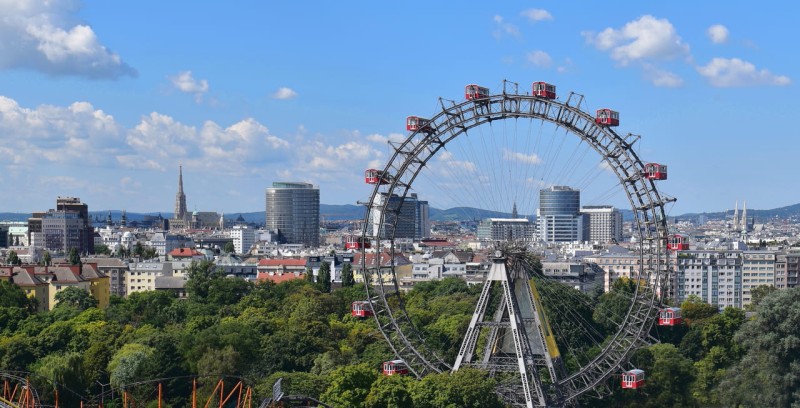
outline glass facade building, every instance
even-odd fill
[[[566,186],[554,186],[540,191],[539,209],[537,211],[537,227],[539,239],[545,242],[566,242],[583,241],[586,237],[585,229],[588,225],[585,219],[586,217],[580,213],[580,191]]]
[[[277,233],[281,243],[300,244],[310,247],[318,247],[320,238],[320,200],[319,189],[308,183],[280,182],[274,182],[272,188],[266,188],[266,228]]]

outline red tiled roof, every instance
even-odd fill
[[[167,254],[173,257],[173,258],[178,257],[178,258],[183,257],[188,257],[203,256],[203,254],[193,249],[189,248],[176,248],[171,251]]]
[[[277,283],[279,283],[299,279],[305,279],[305,274],[300,273],[300,274],[289,273],[277,274],[272,274],[263,272],[259,272],[257,278],[258,281],[266,281],[268,280]]]
[[[258,266],[306,266],[306,259],[263,259],[258,262]]]
[[[420,246],[429,247],[453,247],[456,245],[455,244],[448,241],[423,241]]]

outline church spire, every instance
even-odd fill
[[[747,231],[748,223],[747,216],[746,201],[744,201],[743,204],[743,208],[740,226],[741,228],[742,233],[746,233]]]
[[[516,203],[515,201],[513,204],[512,212],[512,216],[511,214],[512,219],[517,219],[518,217],[518,215]]]
[[[186,220],[187,215],[186,200],[183,188],[182,169],[182,164],[179,164],[178,192],[176,194],[174,217],[177,220]]]
[[[732,228],[734,231],[738,231],[740,229],[739,226],[738,204],[738,199],[735,205],[735,209],[733,217],[733,223]]]

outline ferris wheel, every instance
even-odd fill
[[[386,363],[418,377],[473,366],[488,370],[500,379],[499,393],[510,403],[521,406],[547,406],[568,404],[583,394],[597,392],[611,377],[625,373],[630,355],[636,348],[651,343],[650,332],[668,288],[666,204],[675,200],[658,192],[657,181],[666,179],[667,166],[642,162],[634,148],[638,135],[620,135],[612,128],[620,124],[619,112],[604,108],[588,114],[583,96],[572,92],[563,101],[557,97],[555,85],[534,81],[529,92],[519,93],[519,85],[504,80],[501,93],[475,84],[466,85],[463,101],[439,99],[435,113],[427,117],[409,116],[406,121],[407,138],[389,142],[392,151],[384,168],[367,170],[364,181],[373,187],[360,236],[348,248],[361,251],[360,265],[368,298],[354,306],[353,316],[372,316],[398,359]],[[586,306],[585,297],[544,274],[530,278],[526,257],[508,248],[529,252],[535,246],[540,255],[560,250],[537,228],[536,242],[520,243],[513,234],[491,239],[494,249],[489,254],[491,269],[456,361],[432,350],[404,306],[403,292],[414,280],[395,258],[411,245],[404,227],[403,205],[408,199],[427,198],[441,208],[471,208],[494,210],[498,218],[523,219],[543,206],[541,190],[582,191],[593,205],[617,200],[629,206],[634,259],[626,273],[632,284],[628,292],[616,294],[624,306],[608,314],[611,328],[601,334],[578,309]],[[570,340],[575,335],[593,343],[591,352],[578,352]],[[502,282],[501,298],[491,307],[489,281]],[[548,319],[545,310],[560,314]],[[516,378],[503,372],[521,373]],[[499,354],[505,343],[507,353]]]

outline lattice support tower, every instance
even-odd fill
[[[534,285],[527,272],[520,264],[510,270],[507,266],[507,258],[498,253],[493,262],[452,370],[456,371],[463,367],[474,367],[484,369],[494,374],[501,372],[517,372],[522,398],[506,401],[515,405],[529,407],[560,406],[564,403],[556,385],[559,378],[564,376],[564,370],[558,349],[554,341],[548,341],[552,335]],[[479,338],[486,338],[482,354],[478,351]],[[494,302],[498,306],[487,320],[487,311]],[[550,385],[542,384],[542,372],[547,372]],[[495,289],[498,285],[501,289],[498,300]]]

